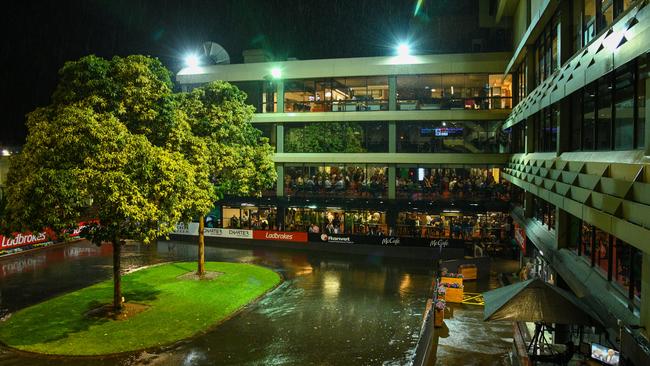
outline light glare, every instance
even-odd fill
[[[187,66],[187,67],[194,68],[199,66],[199,58],[194,54],[190,54],[185,57],[185,62]]]
[[[399,56],[406,56],[410,55],[410,48],[407,44],[403,43],[400,43],[397,48],[397,52]]]
[[[278,79],[282,76],[282,73],[280,69],[278,68],[274,68],[271,70],[271,74],[273,78]]]

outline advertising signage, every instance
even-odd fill
[[[217,228],[204,228],[204,235],[207,237],[222,237],[226,238],[249,239],[253,239],[253,230],[241,229]],[[176,225],[176,230],[171,234],[181,235],[185,235],[198,236],[198,223],[192,223],[186,224],[180,223]]]
[[[309,241],[316,242],[353,245],[358,244],[373,245],[389,247],[417,247],[438,248],[442,250],[447,248],[452,249],[465,249],[465,243],[463,240],[442,238],[443,239],[417,238],[389,236],[375,236],[357,235],[335,234],[313,234],[309,233]]]
[[[519,224],[515,223],[514,226],[514,236],[516,241],[519,245],[521,248],[522,252],[525,252],[526,248],[526,236],[525,229],[519,226]]]
[[[253,239],[262,240],[286,241],[293,242],[300,242],[305,243],[308,241],[308,237],[307,233],[303,232],[288,232],[274,231],[254,230],[253,233]]]
[[[0,250],[5,250],[37,244],[41,244],[53,242],[57,240],[57,235],[47,228],[45,231],[34,233],[30,232],[18,233],[13,233],[13,237],[9,237],[0,235]],[[82,228],[86,225],[83,223],[79,223],[79,225],[70,232],[68,233],[69,237],[77,237],[80,235]]]

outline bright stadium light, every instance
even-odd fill
[[[199,57],[195,54],[190,54],[185,57],[185,63],[187,67],[194,68],[199,66],[200,60],[199,62]]]
[[[282,72],[280,68],[279,68],[276,67],[271,70],[271,75],[274,79],[278,79],[281,78],[282,74]]]
[[[398,56],[409,56],[411,51],[410,47],[408,44],[404,43],[400,43],[397,47],[397,52]]]

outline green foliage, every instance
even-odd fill
[[[12,230],[39,230],[48,226],[58,231],[74,225],[88,216],[90,202],[92,217],[100,221],[89,227],[85,234],[96,243],[124,238],[140,239],[147,242],[172,231],[176,222],[188,220],[195,212],[207,212],[213,204],[214,193],[208,178],[208,148],[205,142],[193,135],[186,115],[178,109],[172,93],[170,74],[158,60],[143,56],[116,57],[109,61],[93,56],[67,63],[60,71],[61,79],[50,106],[40,108],[29,114],[27,124],[29,132],[23,151],[12,158],[8,175],[7,204],[8,224]]]
[[[261,132],[253,127],[250,122],[255,108],[246,104],[246,94],[227,82],[216,81],[177,96],[178,105],[187,116],[193,134],[204,142],[209,152],[208,162],[211,179],[215,186],[218,197],[226,195],[260,195],[263,190],[271,186],[278,179],[272,159],[273,149],[268,143],[268,139],[262,137]]]
[[[334,123],[310,123],[301,128],[296,128],[290,129],[285,140],[285,150],[288,152],[300,153],[304,152],[323,153],[356,153],[365,152],[361,140],[363,131],[359,124],[351,122],[336,122]]]
[[[110,280],[57,297],[14,313],[0,328],[0,341],[11,347],[33,352],[64,355],[96,355],[131,351],[168,344],[190,337],[215,325],[281,282],[278,274],[269,269],[249,264],[206,262],[206,270],[224,273],[214,279],[201,281],[178,278],[193,268],[192,263],[172,263],[145,269],[123,276],[126,297],[140,304],[150,306],[147,310],[125,320],[116,321],[88,316],[87,311],[110,302],[112,294]]]

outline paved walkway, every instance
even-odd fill
[[[446,318],[443,327],[437,329],[434,346],[436,353],[436,365],[511,365],[510,355],[513,343],[513,330],[511,322],[483,322],[483,306],[448,303],[450,310],[445,314]],[[477,281],[464,281],[465,292],[484,292],[499,287],[498,273],[507,273],[516,272],[518,268],[518,261],[506,260],[494,258],[492,263],[491,274],[490,278]]]

